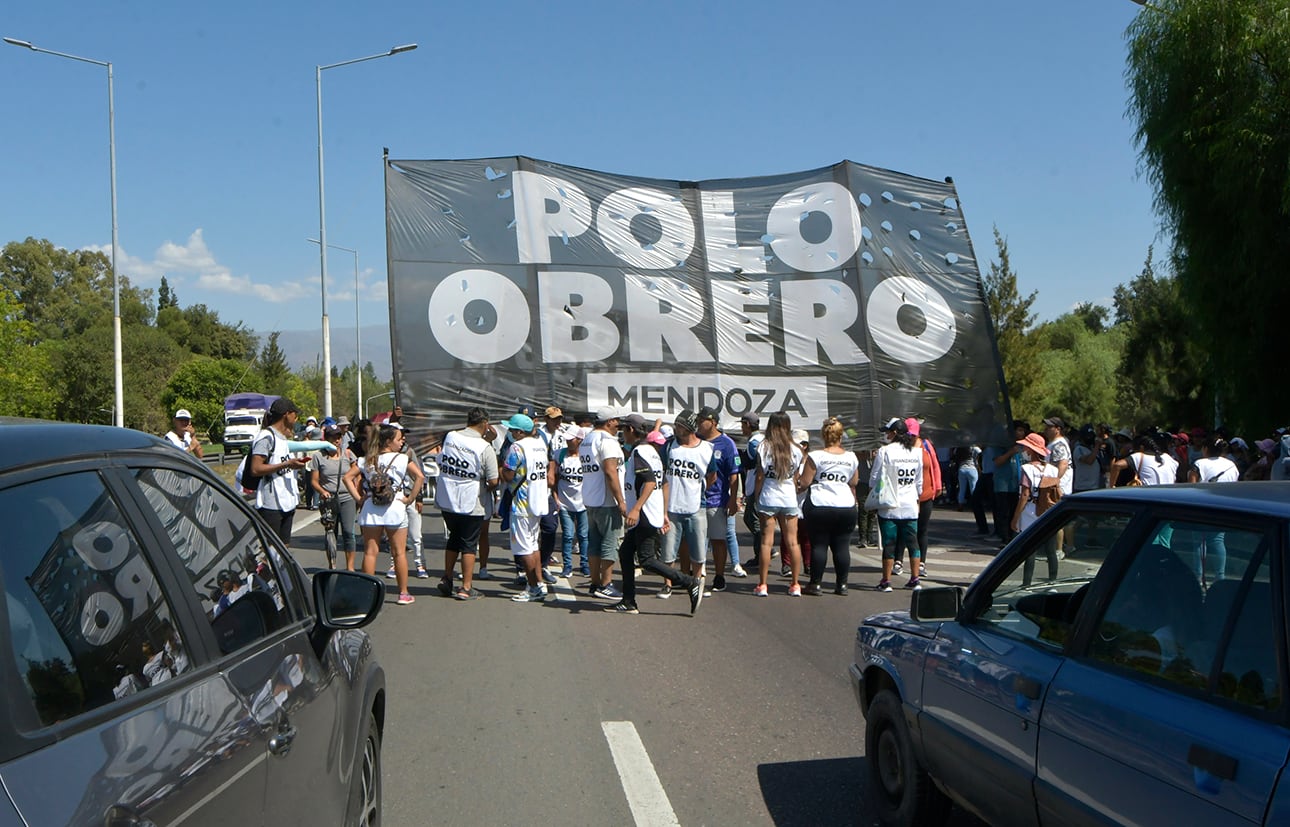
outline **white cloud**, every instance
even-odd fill
[[[248,275],[234,275],[229,267],[220,264],[204,240],[202,228],[196,228],[183,245],[167,240],[157,249],[150,260],[131,256],[122,247],[117,264],[118,270],[137,283],[158,280],[164,275],[176,288],[185,284],[212,291],[253,297],[270,303],[288,303],[317,295],[317,282],[286,281],[273,283],[258,281]],[[111,245],[89,247],[110,256]]]

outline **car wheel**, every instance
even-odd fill
[[[381,734],[374,716],[369,713],[366,733],[360,745],[352,775],[345,824],[349,827],[379,827],[381,820]]]
[[[869,705],[866,723],[866,753],[877,795],[877,814],[882,824],[903,827],[931,827],[945,823],[949,811],[949,801],[936,787],[916,757],[899,697],[892,690],[882,690]]]

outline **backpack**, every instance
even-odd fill
[[[1062,493],[1059,477],[1042,476],[1038,485],[1031,493],[1031,500],[1035,505],[1036,516],[1041,516],[1062,498]]]
[[[382,467],[378,463],[376,468],[365,476],[365,482],[371,501],[377,506],[388,506],[393,502],[396,494],[394,483],[389,474],[389,466]]]
[[[255,475],[251,473],[249,461],[251,454],[244,455],[234,474],[234,479],[244,495],[253,496],[257,494],[260,485],[265,476]]]

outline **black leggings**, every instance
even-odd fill
[[[856,507],[828,507],[808,506],[805,515],[806,526],[811,545],[810,583],[815,584],[822,582],[826,559],[826,552],[831,551],[837,584],[844,584],[848,582],[850,563],[850,539],[857,522]]]
[[[619,563],[622,574],[623,596],[622,602],[634,606],[636,601],[635,570],[637,561],[643,570],[656,574],[687,590],[698,581],[694,578],[680,572],[661,561],[659,544],[662,533],[642,516],[636,526],[626,531],[619,552]]]

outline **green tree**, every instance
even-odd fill
[[[195,353],[219,359],[230,359],[245,361],[253,359],[256,353],[257,341],[255,334],[239,322],[231,325],[221,321],[217,312],[208,308],[205,304],[195,304],[183,309],[183,317],[189,335],[183,343]]]
[[[1114,296],[1116,327],[1123,331],[1124,342],[1119,373],[1119,387],[1116,395],[1122,423],[1167,426],[1207,423],[1212,420],[1211,395],[1204,381],[1204,354],[1189,334],[1194,327],[1188,304],[1183,300],[1177,279],[1156,277],[1152,251],[1149,247],[1142,272],[1128,284],[1117,286]]]
[[[1263,432],[1290,408],[1290,382],[1268,380],[1267,355],[1279,339],[1280,310],[1290,305],[1290,281],[1284,277],[1285,262],[1290,259],[1290,43],[1290,4],[1285,0],[1158,0],[1140,12],[1128,30],[1129,112],[1137,120],[1137,137],[1144,166],[1157,192],[1157,208],[1173,234],[1173,264],[1181,296],[1195,321],[1186,336],[1198,343],[1206,374],[1221,381],[1217,390],[1230,423],[1249,432]]]
[[[1036,376],[1023,396],[1014,398],[1014,414],[1034,424],[1055,413],[1074,425],[1119,422],[1116,395],[1124,333],[1119,327],[1097,332],[1090,327],[1088,314],[1077,310],[1039,326],[1029,334],[1028,344],[1044,355],[1038,360]]]
[[[186,407],[194,416],[194,426],[199,433],[205,433],[215,442],[222,442],[223,426],[224,398],[232,393],[259,388],[263,382],[259,375],[242,363],[234,360],[197,357],[182,364],[172,373],[161,395],[162,408],[167,412]]]
[[[53,417],[60,399],[58,385],[50,380],[54,373],[51,348],[38,340],[33,325],[24,318],[23,310],[6,289],[0,286],[0,353],[7,354],[0,362],[0,415],[48,418]]]
[[[1024,397],[1037,375],[1039,355],[1027,335],[1036,320],[1031,308],[1037,296],[1037,290],[1024,297],[1019,293],[1017,276],[1011,267],[1007,241],[995,226],[993,231],[998,261],[991,261],[989,269],[982,281],[987,305],[993,324],[1007,390],[1015,408],[1015,400]]]
[[[286,362],[285,356],[278,344],[280,333],[275,331],[270,334],[266,343],[260,353],[257,363],[257,368],[265,384],[265,393],[274,394],[284,394],[290,372]]]
[[[178,308],[178,303],[177,295],[170,289],[167,278],[163,275],[160,280],[157,305],[158,312],[167,308]]]
[[[101,252],[70,251],[54,246],[49,240],[29,238],[22,242],[9,242],[0,253],[0,285],[7,289],[22,307],[25,320],[33,324],[41,340],[55,340],[82,334],[90,327],[112,318],[112,280],[110,262]],[[150,291],[134,288],[123,274],[120,279],[120,306],[123,325],[151,323]]]

